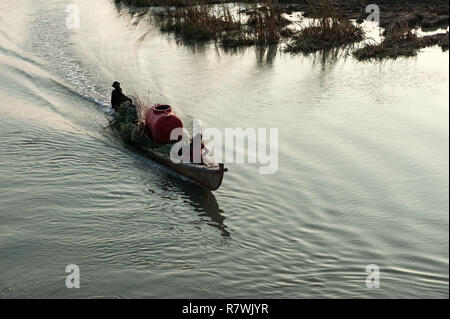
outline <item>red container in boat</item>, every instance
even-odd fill
[[[173,129],[183,127],[182,121],[178,117],[172,110],[171,105],[163,105],[157,104],[150,108],[147,112],[145,116],[146,125],[149,131],[150,136],[155,143],[160,145],[163,144],[168,144],[176,142],[176,140],[170,140],[170,135]]]

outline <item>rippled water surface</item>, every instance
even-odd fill
[[[435,48],[423,50],[416,58],[380,63],[358,63],[350,57],[288,56],[271,49],[261,52],[252,48],[238,53],[223,52],[212,45],[194,47],[178,43],[173,36],[160,34],[150,23],[107,0],[74,0],[80,9],[81,29],[71,31],[65,27],[67,1],[37,1],[0,1],[0,296],[4,298],[23,297],[117,297],[196,298],[203,297],[346,298],[408,298],[415,297],[448,298],[449,126],[449,55]],[[256,164],[230,164],[220,191],[211,193],[183,180],[126,146],[107,128],[110,87],[114,79],[122,82],[125,91],[148,95],[155,101],[171,104],[185,122],[200,118],[204,127],[279,128],[279,169],[275,175],[260,175]],[[81,269],[81,289],[65,288],[65,266],[76,263]],[[381,269],[381,288],[367,290],[365,267],[376,263]]]

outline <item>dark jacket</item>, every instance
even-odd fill
[[[193,163],[194,161],[194,149],[193,142],[192,139],[189,145],[190,149],[190,162]],[[205,144],[202,142],[201,141],[201,145],[200,158],[203,163],[203,154],[202,150],[205,148]],[[178,152],[178,155],[181,156],[183,155],[183,148],[180,148]]]
[[[116,88],[112,91],[111,98],[111,104],[113,109],[117,111],[120,104],[126,101],[130,101],[131,104],[132,102],[131,98],[130,98],[123,94],[121,88]]]

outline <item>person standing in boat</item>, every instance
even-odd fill
[[[119,111],[119,106],[124,102],[129,101],[132,105],[132,99],[127,96],[123,93],[119,82],[115,81],[112,86],[114,89],[111,94],[111,105],[113,109],[117,112]]]

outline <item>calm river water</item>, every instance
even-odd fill
[[[275,51],[257,52],[253,47],[234,55],[211,46],[193,47],[178,43],[173,36],[161,34],[145,19],[137,19],[108,0],[73,0],[80,10],[80,29],[73,30],[65,27],[67,1],[0,1],[0,298],[28,297],[197,298],[330,298],[449,298],[449,54],[435,48],[425,49],[415,58],[379,63],[360,63],[347,56],[327,60],[320,56],[289,56]],[[221,188],[213,194],[183,180],[129,148],[107,129],[109,96],[113,80],[121,81],[125,93],[149,94],[153,101],[171,104],[185,122],[200,118],[204,128],[279,128],[279,169],[274,175],[261,175],[256,164],[230,164]],[[78,264],[81,274],[81,289],[66,289],[66,265]],[[380,289],[366,289],[366,265],[375,264],[380,267]]]

